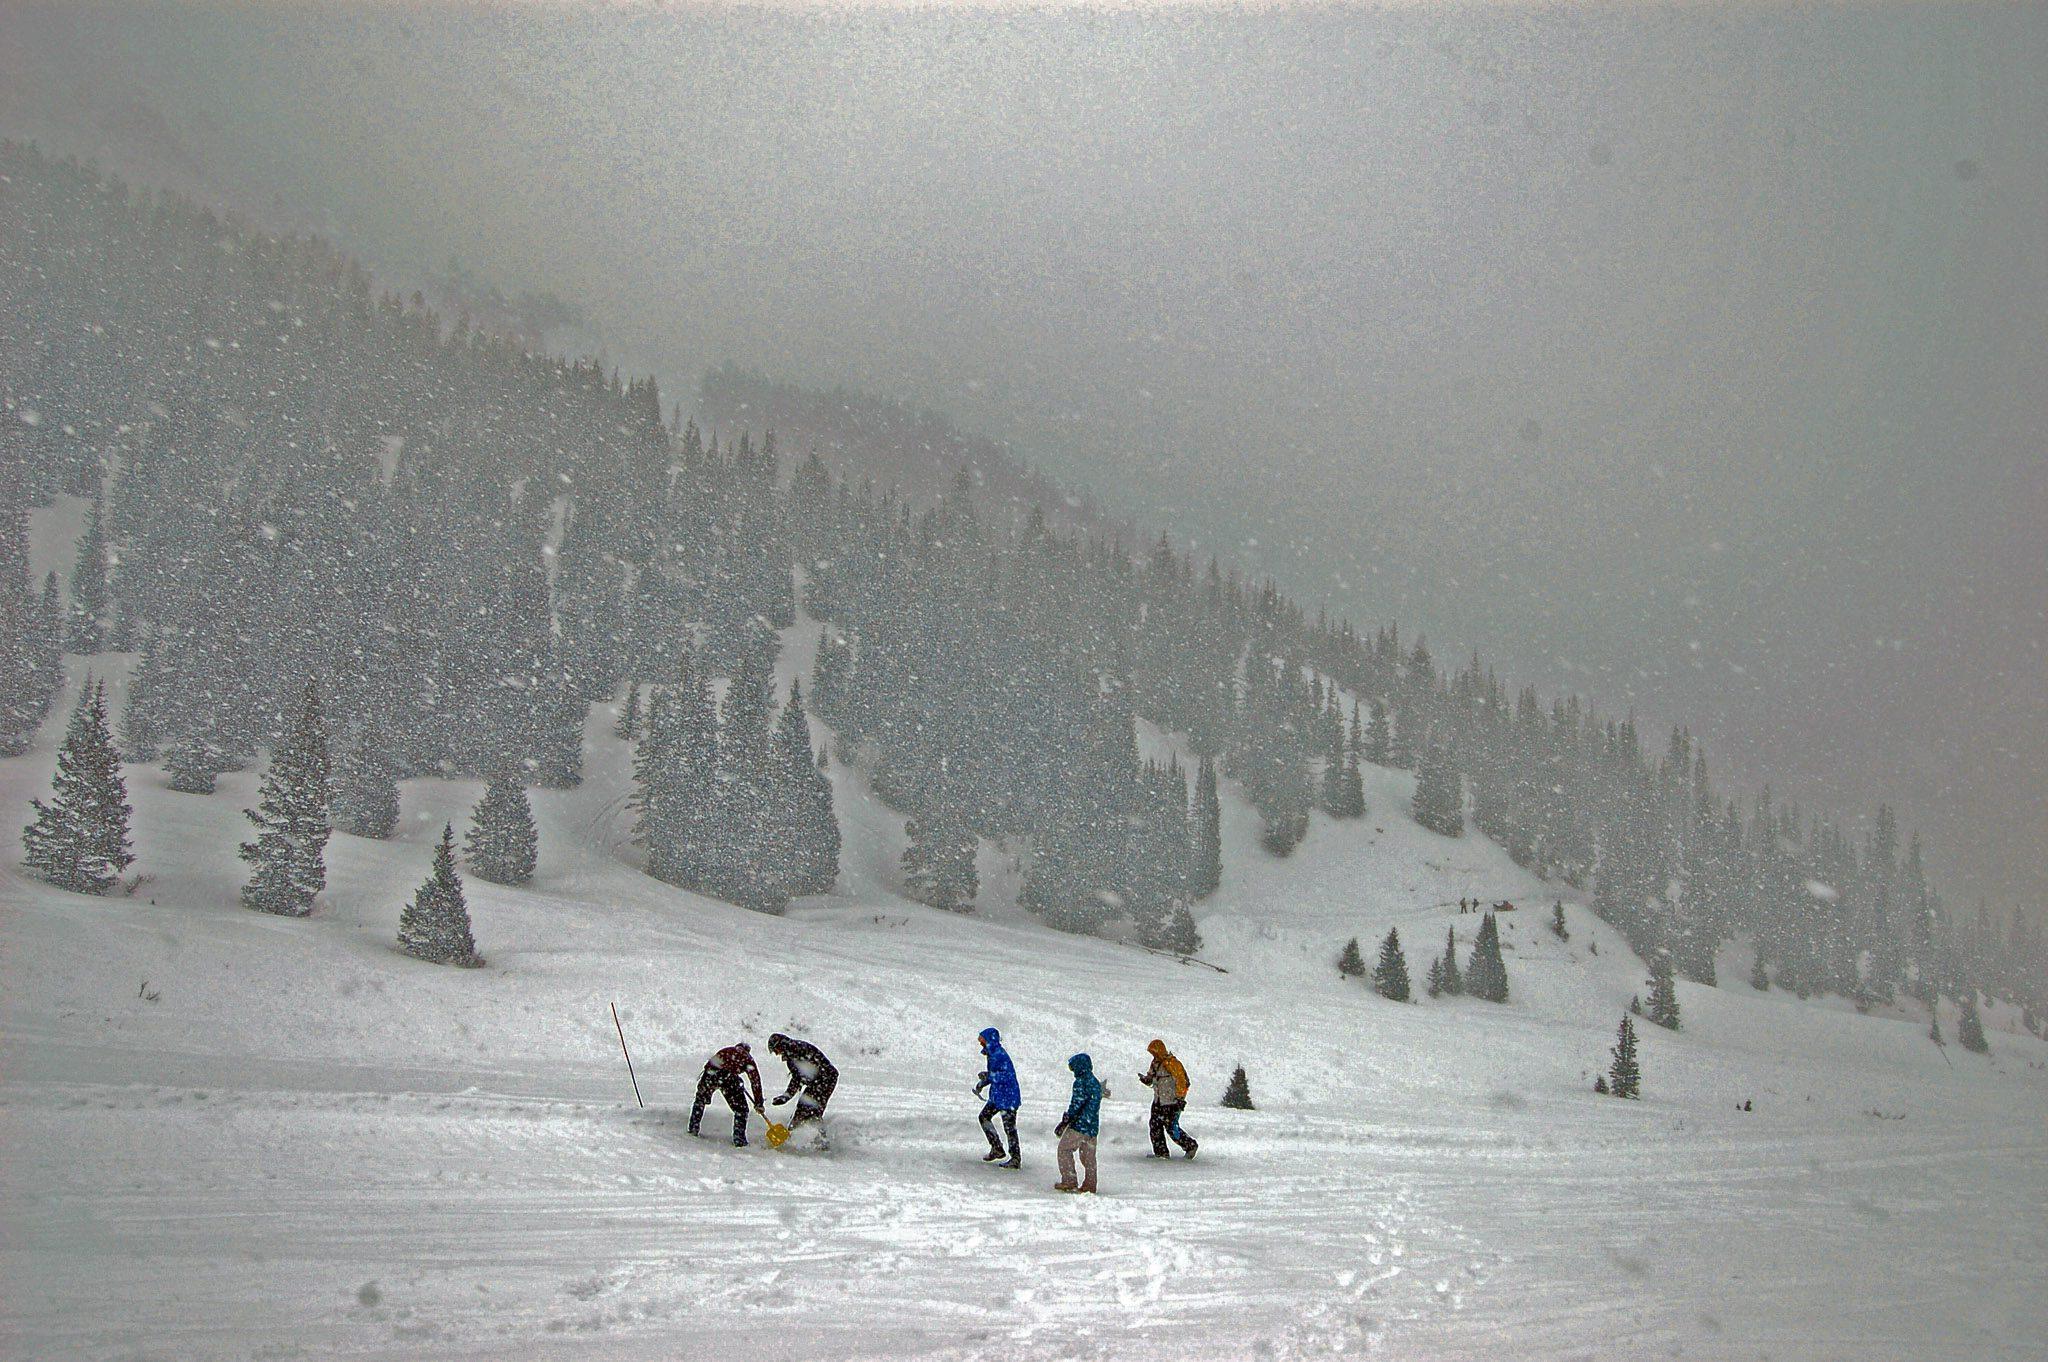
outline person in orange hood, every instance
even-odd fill
[[[1140,1081],[1151,1088],[1153,1096],[1149,1126],[1154,1158],[1170,1158],[1166,1142],[1169,1136],[1181,1147],[1186,1158],[1194,1158],[1199,1143],[1181,1130],[1179,1120],[1186,1103],[1189,1083],[1184,1067],[1160,1039],[1153,1039],[1147,1047],[1153,1059],[1149,1070],[1140,1076]]]

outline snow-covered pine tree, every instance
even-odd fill
[[[1176,900],[1166,920],[1165,930],[1158,948],[1180,956],[1192,956],[1201,949],[1202,941],[1197,925],[1186,902]]]
[[[85,655],[98,654],[104,641],[104,620],[108,603],[108,548],[105,498],[103,492],[95,497],[77,546],[77,556],[71,579],[72,616],[69,632],[70,651]]]
[[[1379,995],[1391,1001],[1408,1002],[1411,996],[1411,986],[1405,958],[1399,941],[1397,929],[1391,929],[1383,941],[1373,973],[1373,986]]]
[[[395,829],[400,815],[399,768],[380,742],[366,729],[360,731],[344,750],[336,769],[334,795],[331,806],[331,822],[336,830],[355,836],[372,839],[388,838]]]
[[[1940,1027],[1939,1020],[1938,1006],[1930,1007],[1930,1018],[1929,1039],[1938,1046],[1944,1046],[1946,1042]]]
[[[629,741],[636,740],[641,734],[641,720],[640,688],[638,684],[629,682],[626,701],[620,712],[613,731],[615,737]]]
[[[1426,990],[1429,997],[1434,998],[1440,995],[1443,990],[1443,963],[1440,958],[1431,960],[1428,972]]]
[[[462,886],[456,870],[452,825],[446,825],[436,849],[431,874],[402,912],[398,937],[399,947],[409,955],[434,963],[473,967],[484,964],[476,950]]]
[[[538,837],[529,801],[523,785],[511,774],[501,774],[491,779],[472,816],[472,825],[465,840],[464,859],[471,873],[482,880],[505,885],[525,884],[533,875],[537,861]]]
[[[326,885],[324,849],[330,834],[331,775],[325,722],[320,709],[315,682],[308,681],[290,732],[274,751],[260,788],[258,808],[244,813],[259,830],[255,839],[240,846],[238,855],[254,867],[240,897],[243,907],[279,915],[303,916],[311,912],[314,900]]]
[[[545,789],[572,789],[581,783],[584,727],[590,703],[577,694],[562,663],[549,663],[549,676],[536,689],[533,701],[533,746],[528,761],[533,783]]]
[[[1455,926],[1448,929],[1445,951],[1440,961],[1440,988],[1443,995],[1460,996],[1465,990],[1464,980],[1457,960]]]
[[[1989,1046],[1978,1011],[1976,987],[1966,985],[1962,991],[1961,1011],[1957,1024],[1958,1043],[1969,1052],[1980,1054],[1988,1053]]]
[[[215,792],[217,774],[220,769],[220,758],[203,736],[193,735],[176,740],[167,751],[165,761],[166,787],[175,792],[210,795]]]
[[[1391,746],[1390,722],[1386,704],[1381,699],[1373,699],[1371,706],[1371,714],[1363,742],[1363,755],[1365,760],[1375,765],[1385,766],[1390,764]]]
[[[1340,976],[1347,977],[1363,977],[1368,971],[1363,961],[1358,939],[1354,936],[1346,944],[1340,953],[1338,964]]]
[[[1754,953],[1752,969],[1748,980],[1752,988],[1758,991],[1768,991],[1771,985],[1762,949],[1759,947]]]
[[[87,682],[75,707],[58,753],[51,801],[32,800],[35,818],[23,831],[24,867],[29,873],[63,889],[86,894],[106,894],[134,859],[129,842],[130,808],[105,709],[103,684]]]
[[[1610,1091],[1605,1073],[1596,1075],[1594,1087],[1594,1092],[1599,1095],[1609,1095]]]
[[[1464,993],[1490,1002],[1505,1003],[1509,995],[1508,983],[1500,945],[1496,917],[1491,911],[1483,916],[1463,978]]]
[[[1560,899],[1555,903],[1550,926],[1554,934],[1561,940],[1569,940],[1569,935],[1562,903]]]
[[[1222,869],[1220,839],[1220,803],[1215,762],[1212,756],[1202,756],[1199,763],[1191,821],[1191,859],[1189,893],[1193,899],[1200,900],[1214,893],[1220,885]]]
[[[912,814],[905,827],[909,840],[901,861],[907,897],[932,907],[953,911],[967,911],[980,887],[975,860],[977,840],[963,816],[934,797],[929,808]]]
[[[1652,1023],[1674,1031],[1680,1029],[1680,1009],[1675,990],[1675,976],[1669,955],[1661,950],[1652,953],[1648,1000],[1644,1006],[1644,1015]]]
[[[119,749],[125,761],[140,763],[155,762],[161,755],[162,719],[159,702],[165,683],[164,648],[154,638],[143,648],[131,678],[126,701],[120,721]]]
[[[1358,704],[1354,701],[1348,736],[1341,721],[1334,724],[1336,736],[1324,774],[1321,791],[1321,803],[1325,812],[1333,818],[1346,819],[1362,817],[1365,811],[1362,777],[1359,766],[1359,727]]]
[[[1612,1061],[1608,1075],[1611,1093],[1616,1097],[1634,1099],[1639,1097],[1640,1071],[1637,1054],[1637,1041],[1631,1018],[1625,1014],[1620,1022],[1616,1045],[1611,1049]]]
[[[1412,816],[1419,825],[1446,836],[1460,836],[1463,830],[1463,796],[1461,778],[1440,750],[1433,747],[1421,758],[1412,806]]]
[[[1246,1072],[1242,1064],[1238,1064],[1235,1068],[1219,1103],[1225,1107],[1243,1110],[1255,1110],[1249,1090]]]
[[[799,682],[792,679],[789,698],[777,722],[770,755],[777,819],[784,827],[780,845],[766,849],[784,863],[782,882],[792,896],[828,893],[837,881],[842,838],[834,810],[831,783],[817,765]]]

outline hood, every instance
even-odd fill
[[[1168,1052],[1164,1040],[1155,1038],[1148,1043],[1147,1048],[1148,1052],[1156,1058],[1164,1058]]]
[[[988,1049],[1001,1043],[998,1028],[990,1027],[979,1032],[979,1039],[983,1048]]]
[[[771,1053],[779,1053],[788,1045],[789,1037],[781,1033],[774,1033],[768,1040],[767,1047]]]
[[[1092,1059],[1087,1053],[1080,1053],[1070,1057],[1068,1063],[1070,1069],[1077,1077],[1092,1074]]]

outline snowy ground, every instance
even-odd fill
[[[1214,970],[1044,930],[1011,908],[1002,856],[984,856],[994,902],[975,918],[926,911],[891,892],[901,824],[836,770],[849,851],[840,892],[771,919],[671,890],[636,873],[626,841],[624,750],[597,707],[584,787],[538,794],[543,871],[527,889],[469,886],[484,971],[436,969],[395,953],[395,926],[444,818],[462,819],[477,785],[410,783],[398,840],[333,840],[330,893],[311,920],[269,919],[235,907],[248,772],[208,799],[167,792],[157,768],[129,768],[144,883],[132,898],[77,898],[0,871],[0,1357],[69,1357],[1307,1357],[1349,1352],[1407,1358],[2039,1358],[2048,1355],[2048,1046],[1998,1030],[1990,1058],[1935,1050],[1915,1023],[1730,988],[1680,985],[1687,1030],[1644,1037],[1646,1101],[1617,1103],[1588,1091],[1642,967],[1583,909],[1562,943],[1542,923],[1551,898],[1487,842],[1425,834],[1401,813],[1408,776],[1373,771],[1364,822],[1317,829],[1288,862],[1257,852],[1248,813],[1229,805],[1227,884],[1198,914]],[[684,1132],[695,1070],[715,1046],[776,1028],[812,1035],[842,1062],[833,1151],[737,1149]],[[1400,925],[1418,980],[1464,894],[1525,904],[1505,925],[1513,1003],[1387,1004],[1335,976],[1336,951]],[[1100,1198],[1053,1196],[1052,1135],[1073,1050],[1090,1050],[1109,1081]],[[1025,1170],[986,1168],[975,1116],[976,1031],[1003,1027],[1024,1080]],[[1191,1069],[1198,1161],[1145,1164],[1143,1043],[1164,1035]],[[35,754],[0,764],[0,825],[12,841],[50,770],[55,721]],[[636,1110],[606,1006],[617,1000],[650,1105]],[[1242,1061],[1260,1111],[1215,1106],[1230,1065]]]

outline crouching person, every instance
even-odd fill
[[[794,1096],[797,1100],[797,1110],[789,1125],[792,1130],[822,1117],[834,1091],[839,1074],[836,1068],[820,1049],[809,1043],[777,1032],[769,1040],[768,1049],[784,1061],[790,1072],[788,1088],[772,1101],[777,1105],[787,1104]]]
[[[1060,1175],[1055,1191],[1094,1194],[1097,1190],[1097,1142],[1100,1106],[1104,1093],[1103,1086],[1093,1073],[1090,1055],[1080,1053],[1071,1057],[1068,1064],[1075,1078],[1069,1107],[1054,1131],[1060,1138],[1057,1153]],[[1082,1175],[1080,1183],[1075,1180],[1075,1159],[1078,1154]]]
[[[719,1051],[707,1061],[700,1075],[688,1128],[691,1135],[700,1135],[700,1124],[711,1095],[716,1092],[722,1095],[733,1116],[732,1142],[735,1147],[745,1147],[748,1103],[744,1080],[751,1080],[752,1109],[765,1113],[759,1073],[746,1042],[740,1042]]]

